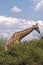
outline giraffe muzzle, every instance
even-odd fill
[[[40,34],[40,31],[37,32]]]

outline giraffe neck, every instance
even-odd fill
[[[35,28],[32,27],[28,28],[18,33],[20,33],[20,40],[27,35],[33,31],[34,29]]]

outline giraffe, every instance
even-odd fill
[[[17,43],[23,38],[34,30],[36,30],[39,34],[40,32],[40,30],[37,22],[36,24],[24,30],[17,32],[14,33],[11,38],[7,41],[6,42],[5,50],[7,50],[7,47],[11,44],[13,44],[16,40]]]

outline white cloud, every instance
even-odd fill
[[[23,30],[29,27],[31,27],[33,25],[37,23],[39,23],[39,27],[40,27],[42,33],[43,32],[43,21],[39,20],[38,21],[34,21],[34,20],[19,19],[20,18],[6,17],[6,16],[0,16],[0,26],[2,25],[4,27],[1,29],[1,27],[0,27],[0,34],[1,36],[8,37],[9,38],[12,35],[12,33],[17,31]],[[8,25],[5,27],[4,25]],[[33,33],[31,34],[32,35]],[[6,28],[6,27],[8,27]],[[16,29],[16,28],[18,28]],[[4,28],[4,29],[3,28]]]
[[[21,19],[11,17],[1,16],[0,17],[0,23],[3,23],[7,25],[10,25],[18,23],[23,20]]]
[[[35,11],[37,11],[43,9],[43,0],[41,0],[36,4]]]
[[[21,12],[21,9],[16,6],[14,6],[11,10],[11,11],[16,13]]]
[[[38,25],[43,25],[43,21],[39,20],[35,22],[36,21],[32,20],[21,19],[13,17],[0,16],[0,25],[2,23],[8,26],[9,26],[17,24],[21,26],[27,26],[32,25],[38,22],[40,24]]]
[[[36,23],[37,22],[41,25],[43,25],[43,21],[39,20],[35,22],[36,21],[32,20],[21,19],[13,17],[0,16],[0,23],[5,23],[3,24],[10,26],[8,25],[18,24],[19,23],[21,25],[27,25],[25,24],[30,25],[32,25]]]
[[[11,31],[10,29],[6,29],[4,30],[3,31],[3,32],[7,32],[7,33]]]
[[[0,33],[1,37],[7,38],[8,34],[6,33],[1,33],[1,35]]]

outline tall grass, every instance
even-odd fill
[[[27,42],[21,42],[17,44],[18,43],[12,43],[14,44],[10,45],[10,48],[9,46],[7,51],[4,51],[3,47],[4,45],[6,40],[1,39],[0,42],[0,65],[43,65],[43,39],[38,40],[34,40]]]

